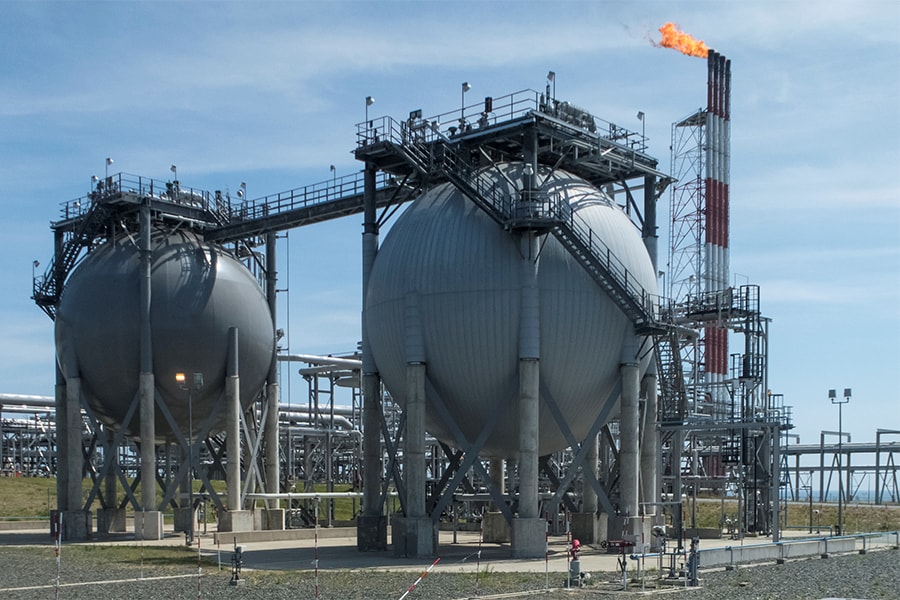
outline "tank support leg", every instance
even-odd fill
[[[376,180],[377,170],[376,165],[366,162],[364,174],[364,228],[362,246],[362,283],[363,299],[361,351],[362,355],[361,387],[363,406],[363,504],[357,527],[357,544],[360,551],[384,550],[387,546],[387,522],[381,502],[382,457],[381,450],[381,382],[371,352],[367,330],[367,313],[365,296],[378,248],[379,240],[376,199]]]
[[[140,539],[163,539],[162,514],[157,508],[156,503],[155,400],[155,383],[152,350],[152,333],[150,315],[152,251],[150,209],[149,200],[145,200],[140,209],[140,279],[139,318],[140,372],[139,376],[141,456],[141,499],[142,515],[135,515],[135,534]]]

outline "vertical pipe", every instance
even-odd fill
[[[724,67],[724,77],[723,94],[724,98],[723,119],[723,137],[722,141],[723,155],[722,179],[723,185],[722,198],[723,232],[722,236],[723,258],[722,262],[723,278],[726,283],[730,280],[730,259],[729,255],[730,239],[730,147],[731,134],[731,61],[726,59]]]
[[[705,162],[704,201],[703,205],[705,234],[704,233],[703,292],[707,294],[716,290],[716,271],[717,206],[716,195],[716,171],[718,144],[716,116],[717,106],[716,70],[717,53],[710,49],[707,59],[708,78],[707,83],[707,107],[705,117]],[[704,379],[712,398],[714,410],[718,403],[718,389],[715,385],[718,371],[718,351],[716,328],[711,324],[704,328],[705,343],[703,360],[705,369]]]
[[[644,243],[656,273],[658,269],[658,238],[657,215],[657,201],[656,188],[657,180],[655,175],[647,175],[644,179],[644,217],[642,235]]]
[[[232,511],[241,510],[242,504],[240,494],[241,486],[240,469],[241,459],[240,426],[239,362],[238,348],[239,330],[235,327],[230,327],[228,335],[228,347],[226,373],[226,464],[227,510]]]
[[[773,465],[770,480],[770,501],[773,508],[771,530],[773,543],[780,542],[780,507],[781,499],[779,494],[781,477],[780,469],[781,469],[780,429],[776,427],[767,429],[767,435],[771,437]]]
[[[280,488],[280,435],[278,413],[279,415],[279,389],[277,377],[277,361],[274,354],[267,374],[267,417],[265,425],[266,467],[266,491],[270,493],[278,493]],[[276,253],[276,233],[268,233],[266,239],[266,294],[274,330],[276,322],[277,288]],[[268,500],[268,508],[276,510],[279,506],[279,500]]]
[[[504,459],[499,457],[492,457],[490,460],[490,475],[492,484],[494,488],[499,494],[504,495],[506,494],[506,490],[504,474]],[[499,509],[495,505],[493,509]]]
[[[653,374],[647,374],[642,381],[643,393],[645,398],[644,431],[642,438],[641,455],[641,488],[643,492],[642,501],[646,503],[654,503],[659,501],[659,437],[657,429],[657,408],[658,404],[657,391],[657,376]]]
[[[155,403],[155,382],[153,370],[152,347],[152,334],[150,314],[151,298],[151,283],[152,249],[149,199],[145,199],[140,208],[140,275],[139,319],[140,368],[139,381],[140,407],[141,463],[141,503],[144,511],[156,511]]]
[[[820,481],[819,490],[819,503],[824,502],[825,497],[824,482],[824,470],[825,458],[824,441],[825,435],[823,431],[820,435],[820,445],[819,456],[820,460],[819,471],[819,477]]]
[[[59,426],[67,422],[66,400],[67,396],[67,385],[65,377],[59,363],[54,358],[54,367],[56,375],[55,394],[56,427],[57,459],[57,510],[69,510],[68,487],[69,454],[67,450],[68,446],[68,433],[65,426]],[[54,255],[60,257],[64,243],[64,237],[61,230],[55,230],[54,235]],[[53,275],[56,283],[56,290],[61,290],[64,280],[60,268],[56,268]]]
[[[881,445],[880,443],[882,431],[880,429],[876,431],[875,456],[875,487],[874,491],[875,495],[875,505],[881,504],[880,471],[880,459]]]
[[[381,456],[380,421],[380,379],[371,352],[367,330],[367,310],[365,297],[372,268],[377,252],[379,227],[377,222],[375,201],[376,167],[371,163],[366,163],[364,175],[364,217],[362,281],[363,304],[362,313],[362,333],[361,337],[362,363],[361,383],[363,398],[363,513],[367,516],[378,516],[382,513],[379,503],[382,465]]]
[[[626,517],[638,516],[639,495],[639,367],[632,352],[626,351],[628,355],[620,368],[623,386],[622,387],[620,415],[620,449],[619,454],[620,476],[620,494],[622,511]]]
[[[538,449],[540,337],[539,292],[537,285],[539,242],[538,236],[531,230],[521,236],[521,248],[523,256],[521,267],[519,362],[518,422],[519,514],[520,518],[539,518],[538,501]]]

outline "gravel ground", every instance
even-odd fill
[[[399,599],[418,576],[409,572],[373,571],[332,571],[319,573],[317,597],[315,574],[310,571],[243,571],[243,585],[231,586],[229,568],[219,572],[215,564],[205,563],[198,583],[196,559],[187,553],[177,558],[158,556],[148,549],[142,565],[137,560],[127,563],[111,560],[107,552],[91,550],[62,557],[59,570],[60,585],[57,590],[57,564],[53,547],[0,547],[0,599],[72,599],[135,598],[169,600],[185,598],[283,599],[310,598],[354,600]],[[700,600],[737,599],[815,599],[835,597],[874,599],[900,599],[900,550],[881,550],[862,555],[835,556],[828,559],[815,558],[774,565],[746,567],[729,572],[719,569],[701,573],[701,588],[669,588],[658,593],[665,598]],[[539,592],[541,597],[553,600],[567,599],[622,598],[621,586],[613,573],[594,573],[589,586],[579,589],[544,592],[546,582],[544,573],[498,573],[489,571],[479,574],[477,594],[481,597],[503,594],[507,598],[523,598]],[[446,600],[476,597],[475,574],[431,573],[407,597]],[[550,587],[563,585],[563,575],[550,573]],[[640,584],[631,587],[637,596]],[[141,578],[137,581],[117,581]]]

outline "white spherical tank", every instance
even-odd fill
[[[435,187],[414,202],[390,229],[377,255],[366,293],[366,328],[376,366],[391,395],[402,404],[406,398],[407,326],[411,306],[420,326],[428,379],[426,429],[437,438],[455,446],[451,428],[440,419],[432,401],[438,395],[470,443],[475,440],[490,416],[508,399],[508,408],[482,450],[482,455],[513,458],[519,448],[514,404],[518,389],[518,354],[522,255],[518,241],[450,184]],[[538,272],[540,335],[540,383],[544,400],[548,395],[555,401],[577,440],[586,437],[616,382],[625,346],[636,350],[641,344],[629,320],[568,251],[550,234],[541,244]],[[655,271],[637,229],[626,214],[599,190],[576,176],[556,170],[541,187],[550,195],[562,197],[650,294],[657,294]],[[539,454],[545,455],[569,446],[543,400],[539,420]],[[523,168],[517,163],[500,166],[511,181],[521,181]],[[495,178],[495,185],[516,194],[507,181],[491,169],[483,174]],[[639,365],[643,375],[649,363],[649,352]],[[541,180],[547,178],[549,169],[541,169]],[[614,405],[609,415],[614,418],[619,411]]]
[[[274,353],[274,336],[272,320],[266,299],[250,272],[242,264],[219,247],[204,242],[195,235],[185,231],[168,234],[156,233],[153,237],[150,314],[154,379],[157,392],[185,433],[191,420],[196,433],[218,403],[223,403],[229,328],[237,327],[241,403],[246,406],[255,399],[264,384]],[[130,436],[140,435],[139,416],[122,423],[139,390],[140,354],[140,255],[135,240],[125,237],[92,251],[70,276],[59,303],[56,321],[57,361],[65,377],[80,376],[82,391],[91,406],[106,423],[124,425]],[[173,439],[171,427],[157,408],[156,429],[158,439]],[[194,373],[202,374],[203,386],[188,392],[176,379],[176,373],[185,373],[189,388],[194,384]],[[224,409],[211,430],[216,432],[224,423]]]

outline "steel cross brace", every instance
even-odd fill
[[[89,425],[97,438],[100,439],[104,452],[104,461],[97,478],[93,483],[84,507],[86,511],[99,493],[99,488],[103,480],[112,468],[112,457],[120,446],[124,437],[125,426],[131,421],[139,403],[139,397],[137,394],[129,407],[121,426],[115,430],[112,442],[107,442],[104,436],[99,436],[98,421],[95,413],[86,403],[82,403],[88,418]],[[116,474],[125,492],[127,499],[131,501],[134,507],[140,506],[120,466],[116,468]],[[101,504],[105,501],[100,494]]]
[[[469,442],[450,413],[431,381],[426,374],[426,393],[444,423],[451,429],[451,433],[457,444],[465,453],[465,457],[456,473],[435,505],[431,517],[435,523],[452,499],[453,492],[465,476],[469,468],[474,468],[478,474],[482,476],[490,494],[495,503],[508,522],[512,522],[513,516],[505,497],[497,491],[491,483],[491,479],[478,459],[480,451],[498,423],[500,418],[506,411],[511,401],[511,396],[502,400],[485,423],[479,435],[473,443]]]
[[[550,463],[551,455],[545,455],[540,458],[539,463],[540,469],[550,481],[551,485],[558,489],[560,486],[560,480],[553,471]],[[565,492],[561,497],[561,501],[565,504],[567,509],[571,512],[577,512],[577,508],[574,502]],[[548,512],[555,514],[556,509],[554,508]]]
[[[155,393],[156,404],[174,433],[177,441],[186,454],[190,454],[195,445],[189,444],[166,404],[158,393]],[[207,437],[224,404],[223,402],[214,402],[212,410],[202,423],[198,433],[198,440]],[[197,468],[198,477],[203,485],[210,493],[210,497],[217,509],[224,510],[224,506],[203,469]],[[194,463],[193,456],[190,460],[182,462],[173,480],[181,482],[183,477]],[[174,499],[175,485],[168,488],[159,506],[164,506]]]
[[[435,491],[428,500],[428,511],[432,511],[440,496],[440,491],[444,489],[450,479],[457,471],[460,467],[461,461],[465,453],[461,450],[455,450],[442,441],[438,442],[448,461],[448,465],[435,487]],[[468,478],[463,478],[461,483],[468,493],[475,493],[475,490]]]
[[[240,506],[244,506],[244,500],[247,493],[249,493],[252,480],[255,479],[259,489],[266,489],[258,465],[260,454],[261,445],[263,438],[262,432],[258,427],[255,431],[250,429],[251,424],[246,417],[250,411],[245,411],[241,410],[239,413],[240,424],[244,434],[245,438],[249,443],[251,450],[247,468],[245,474],[241,496]],[[251,423],[258,426],[259,423],[265,424],[269,407],[267,402],[263,403],[262,413],[258,420]]]
[[[550,501],[552,505],[558,505],[562,496],[569,487],[577,474],[579,468],[583,463],[588,450],[588,444],[578,444],[555,402],[545,387],[541,384],[541,395],[570,446],[577,451],[568,471],[562,479],[559,486]],[[605,425],[614,404],[611,400],[621,395],[622,385],[621,378],[618,378],[615,386],[611,389],[604,402],[600,413],[595,420],[588,434],[585,439],[590,439],[598,434],[601,428]],[[592,486],[604,511],[609,515],[617,514],[602,486],[591,469],[581,469],[585,474],[585,482]]]
[[[380,419],[383,439],[388,453],[389,459],[386,471],[392,474],[398,494],[401,506],[401,511],[406,515],[406,500],[405,487],[400,466],[397,460],[397,450],[401,441],[406,422],[407,414],[404,409],[401,413],[400,418],[396,432],[396,438],[392,441],[384,416],[384,411],[380,410]],[[382,488],[379,500],[379,506],[383,507],[387,498],[389,479],[385,478]]]

